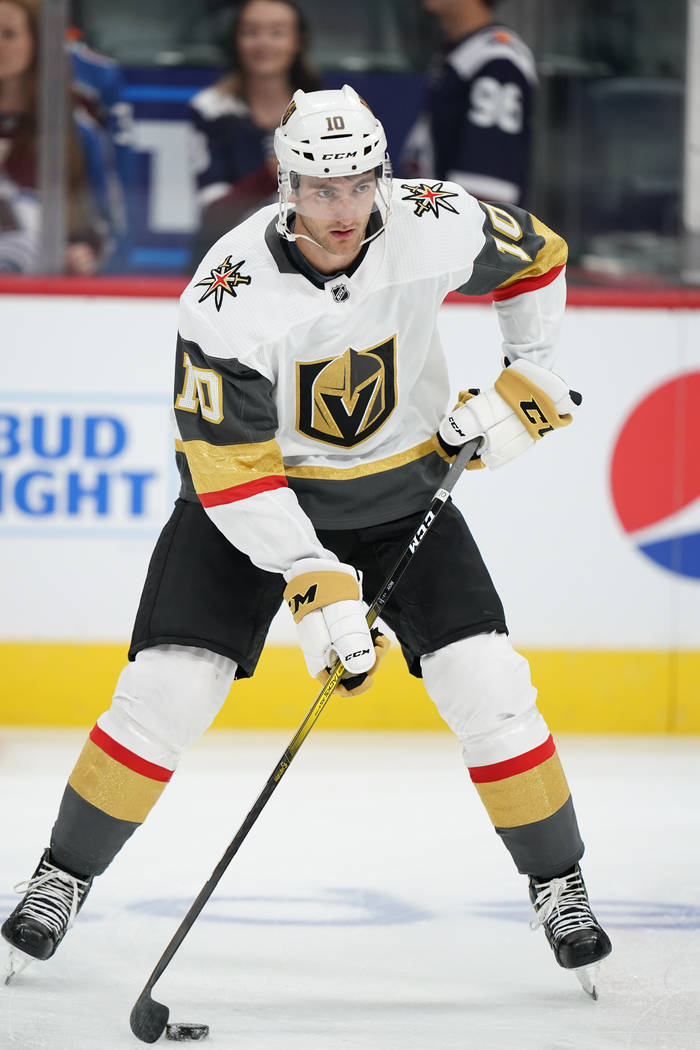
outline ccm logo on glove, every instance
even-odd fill
[[[299,560],[284,574],[287,581],[284,598],[292,612],[307,667],[311,675],[328,674],[326,669],[333,666],[337,656],[349,676],[364,676],[374,667],[376,658],[375,647],[366,619],[366,608],[362,602],[360,580],[354,567],[329,558],[308,558]]]
[[[371,633],[374,649],[375,663],[369,672],[349,676],[346,672],[336,690],[339,694],[353,697],[358,696],[370,689],[373,684],[374,677],[389,647],[389,640],[377,628],[373,627]],[[324,685],[329,676],[328,670],[315,676]]]
[[[296,623],[300,644],[309,672],[325,685],[337,656],[344,667],[343,680],[335,689],[339,693],[354,696],[370,688],[373,675],[388,647],[388,639],[375,628],[370,631],[366,621],[367,608],[361,600],[360,578],[352,566],[331,559],[308,558],[297,561],[284,575],[287,582],[284,595]]]

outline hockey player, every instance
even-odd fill
[[[478,199],[523,205],[527,201],[533,103],[537,80],[534,59],[530,50],[520,37],[506,26],[494,20],[492,9],[496,0],[423,0],[423,6],[439,20],[446,42],[445,50],[430,80],[424,105],[406,140],[400,162],[401,174],[411,177],[448,179],[459,183]]]
[[[184,748],[209,726],[237,678],[253,675],[272,618],[283,599],[289,604],[309,671],[323,678],[336,653],[350,676],[372,675],[383,640],[374,643],[366,625],[361,588],[370,596],[380,587],[461,443],[480,436],[476,466],[500,467],[533,446],[540,436],[568,424],[580,398],[550,368],[564,303],[565,243],[533,216],[513,206],[483,205],[455,184],[392,181],[383,127],[351,87],[295,95],[274,137],[279,166],[279,205],[266,206],[211,247],[181,298],[173,391],[181,494],[154,550],[135,623],[129,655],[109,709],[99,717],[68,780],[49,843],[19,905],[1,927],[17,965],[19,953],[42,960],[52,956],[91,887],[148,813],[175,771]],[[531,900],[560,965],[575,969],[592,993],[591,970],[612,948],[591,911],[578,862],[584,853],[571,796],[549,729],[537,709],[527,663],[509,644],[503,607],[462,515],[448,503],[383,614],[400,641],[410,672],[422,679],[440,714],[461,740],[468,772],[502,841],[520,872],[528,876]],[[493,292],[507,363],[490,390],[465,393],[451,413],[445,356],[435,327],[441,302],[451,288],[470,296]]]

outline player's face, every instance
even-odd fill
[[[300,41],[297,15],[293,8],[276,0],[253,0],[242,11],[236,41],[240,62],[244,72],[260,76],[287,74],[300,48]]]
[[[27,14],[18,6],[8,0],[0,0],[0,79],[18,77],[27,71],[33,59],[34,47]]]
[[[356,256],[366,235],[366,227],[375,201],[376,181],[374,173],[370,172],[357,176],[322,178],[300,175],[300,184],[292,198],[296,213],[295,233],[307,234],[330,258],[328,263],[329,273],[339,261],[346,262]],[[307,254],[305,245],[309,242],[297,241],[299,247]]]

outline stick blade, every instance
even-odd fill
[[[169,1015],[169,1008],[152,998],[151,989],[147,986],[142,992],[132,1009],[130,1016],[130,1026],[134,1035],[142,1041],[148,1043],[153,1043],[157,1041],[165,1030]]]

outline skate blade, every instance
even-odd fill
[[[583,989],[594,1001],[598,1001],[598,993],[597,988],[600,963],[595,963],[573,969]]]
[[[9,952],[8,965],[4,985],[9,985],[19,973],[20,973],[33,961],[32,957],[16,948],[12,947]]]

